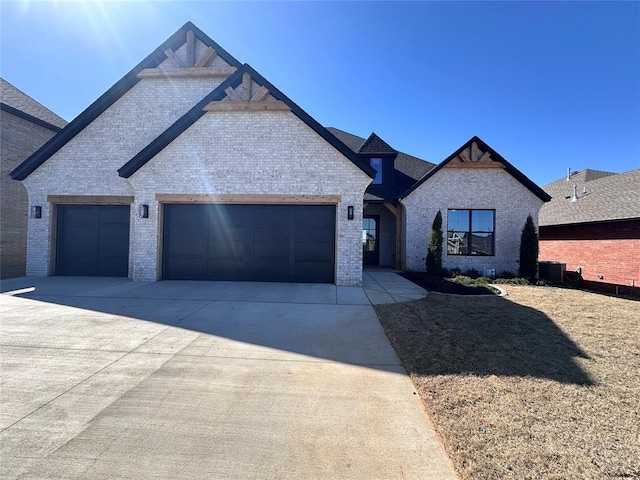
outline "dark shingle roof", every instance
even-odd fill
[[[5,105],[10,107],[18,111],[40,120],[59,129],[65,126],[68,123],[62,118],[26,94],[4,79],[0,77],[0,102]],[[12,111],[8,109],[4,111]]]
[[[358,154],[375,155],[389,156],[390,155],[396,155],[398,152],[390,146],[387,143],[374,133],[372,133],[369,137],[360,147],[357,152]]]
[[[544,190],[553,197],[551,201],[543,206],[540,212],[539,219],[540,226],[587,223],[640,218],[640,169],[618,174],[587,169],[573,173],[569,180],[563,178],[545,186]],[[573,188],[575,183],[577,192],[577,200],[572,202]]]
[[[364,200],[368,201],[397,200],[400,194],[421,178],[429,171],[435,167],[435,164],[429,162],[402,152],[398,152],[394,165],[395,169],[394,187],[388,191],[385,192],[384,196],[372,194],[369,190],[365,195]],[[364,138],[349,133],[333,127],[328,127],[327,129],[354,152],[358,152],[365,142]],[[370,185],[370,189],[376,187]]]

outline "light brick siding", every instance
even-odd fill
[[[336,279],[338,285],[359,285],[361,281],[362,261],[361,238],[362,216],[362,200],[365,190],[371,179],[290,112],[212,112],[203,117],[131,177],[130,181],[136,194],[136,203],[150,204],[150,219],[133,218],[131,252],[132,278],[137,279],[156,280],[160,274],[161,233],[160,222],[161,207],[155,199],[155,194],[271,194],[294,195],[340,195],[342,200],[337,204]],[[347,220],[347,208],[350,204],[355,207],[355,220]]]
[[[557,261],[566,264],[566,269],[574,271],[580,267],[582,271],[582,278],[589,281],[600,282],[630,286],[635,282],[635,286],[640,287],[640,239],[604,239],[598,240],[541,240],[539,261]]]
[[[155,198],[156,193],[230,194],[339,195],[342,200],[337,204],[336,263],[336,282],[341,285],[357,285],[361,283],[362,259],[361,243],[362,201],[364,191],[371,179],[290,112],[216,112],[208,113],[129,179],[119,177],[117,170],[219,84],[221,79],[172,79],[143,79],[25,180],[31,205],[43,205],[42,219],[29,219],[28,256],[27,269],[28,275],[45,276],[53,273],[55,246],[55,206],[47,202],[48,195],[68,195],[135,196],[131,211],[129,276],[135,280],[157,280],[161,274],[161,209]],[[139,204],[150,205],[150,219],[139,219],[136,214]],[[355,206],[355,220],[346,219],[348,205]]]
[[[11,179],[9,173],[54,135],[53,131],[7,112],[1,112],[0,162],[1,166],[0,203],[1,207],[0,214],[0,273],[2,278],[11,278],[25,275],[26,265],[28,202],[27,192],[21,182]]]
[[[395,267],[395,260],[396,256],[395,247],[395,217],[383,205],[377,204],[369,204],[364,213],[367,215],[379,215],[380,224],[379,228],[380,232],[379,245],[379,265],[387,267]]]
[[[527,216],[531,214],[537,226],[538,213],[543,202],[503,169],[443,168],[425,182],[402,201],[406,210],[405,239],[406,237],[406,269],[412,271],[424,271],[428,239],[433,221],[438,210],[442,211],[444,236],[447,234],[447,209],[495,209],[495,256],[468,256],[446,255],[446,245],[443,254],[443,264],[444,268],[477,269],[482,273],[485,268],[494,268],[497,274],[505,270],[517,273],[521,232]]]
[[[52,209],[47,200],[47,195],[135,195],[128,180],[118,176],[117,170],[219,84],[220,79],[143,79],[22,182],[28,190],[30,205],[43,205],[43,219],[29,219],[27,275],[44,276],[52,273],[52,255],[51,232],[53,226]]]

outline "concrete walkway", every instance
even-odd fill
[[[3,281],[0,299],[1,378],[0,443],[0,478],[154,478],[246,478],[452,479],[456,478],[407,376],[372,310],[373,294],[387,294],[395,302],[396,279],[387,274],[367,273],[372,283],[362,289],[320,285],[213,282],[175,282],[135,283],[126,279],[54,277]]]

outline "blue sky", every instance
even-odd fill
[[[473,135],[478,135],[538,184],[544,185],[563,176],[567,167],[600,169],[619,172],[640,168],[640,2],[141,2],[80,2],[20,0],[0,3],[1,40],[0,75],[66,119],[71,120],[189,19],[239,60],[250,64],[323,125],[334,126],[366,138],[373,130],[394,147],[438,164]]]

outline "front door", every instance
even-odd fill
[[[363,219],[362,237],[363,253],[363,261],[364,265],[379,265],[379,216],[375,215],[365,215]]]

